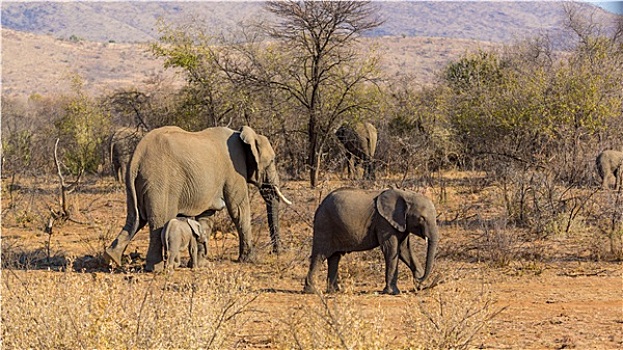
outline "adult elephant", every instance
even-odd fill
[[[397,284],[399,258],[408,265],[418,283],[423,282],[431,273],[433,266],[439,238],[436,222],[436,213],[433,203],[427,198],[419,193],[394,189],[375,191],[347,188],[332,191],[322,202],[316,212],[314,220],[312,249],[309,270],[305,281],[304,292],[311,293],[316,291],[314,275],[320,263],[328,258],[327,292],[339,291],[338,280],[338,266],[342,255],[349,252],[369,250],[380,246],[385,259],[386,269],[384,294],[400,294]],[[416,257],[414,236],[418,236],[427,240],[426,264],[423,270]]]
[[[275,153],[268,139],[246,126],[237,131],[222,127],[210,128],[197,132],[188,132],[177,127],[167,126],[148,132],[137,146],[130,163],[126,180],[127,214],[125,225],[117,237],[105,251],[107,259],[121,265],[122,254],[139,229],[149,223],[150,237],[146,261],[146,271],[161,271],[163,266],[161,231],[166,223],[177,216],[196,217],[208,235],[211,231],[214,212],[226,208],[236,227],[239,237],[239,262],[252,261],[254,257],[252,242],[251,217],[249,201],[248,183],[257,186],[266,204],[270,233],[274,253],[280,250],[279,227],[279,201],[291,204],[279,190],[279,179],[275,164]]]
[[[377,129],[370,122],[357,122],[353,124],[344,124],[339,127],[335,134],[345,148],[348,162],[348,172],[349,178],[354,178],[356,173],[356,164],[361,163],[364,169],[364,178],[368,180],[375,179],[374,157],[376,150],[378,138]]]
[[[607,189],[614,183],[615,190],[618,190],[623,184],[623,152],[612,150],[606,150],[601,152],[596,159],[596,166],[599,174],[602,179],[602,188]]]
[[[110,155],[110,160],[113,167],[114,175],[118,182],[125,182],[125,175],[131,156],[139,142],[145,134],[145,130],[140,128],[123,127],[116,130],[111,136],[109,141]]]

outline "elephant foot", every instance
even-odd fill
[[[313,286],[306,284],[305,285],[303,289],[303,293],[306,294],[316,294],[316,290]]]
[[[258,262],[257,257],[255,253],[248,253],[246,254],[241,254],[238,259],[237,261],[241,263],[256,263]]]
[[[103,256],[106,262],[106,263],[111,264],[109,263],[113,262],[118,266],[122,266],[121,262],[122,252],[121,252],[110,247],[107,247],[104,252],[104,256]]]
[[[272,251],[271,249],[272,254],[278,255],[280,254],[282,250],[280,246],[273,246]]]
[[[335,285],[328,285],[327,288],[326,292],[329,293],[335,293],[340,292],[340,288],[337,284]]]
[[[393,288],[385,287],[382,292],[382,294],[393,295],[398,295],[401,293],[399,289],[396,287]]]
[[[164,262],[154,263],[147,262],[145,267],[145,271],[150,272],[163,272],[164,268]],[[174,267],[172,266],[171,266],[172,268]]]
[[[190,260],[187,265],[188,268],[200,268],[207,267],[209,263],[208,260],[204,259],[198,259],[198,261],[194,261]]]

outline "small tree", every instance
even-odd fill
[[[186,76],[187,85],[179,92],[178,103],[175,113],[177,117],[172,123],[189,129],[201,129],[207,127],[224,126],[230,124],[237,110],[244,115],[244,91],[233,87],[217,63],[219,52],[217,47],[215,47],[216,39],[204,32],[195,22],[181,27],[171,27],[160,21],[160,42],[152,45],[151,49],[155,56],[165,59],[164,68],[180,68]]]
[[[350,113],[367,108],[360,91],[365,84],[375,80],[377,60],[373,54],[368,60],[363,60],[355,48],[358,37],[366,31],[378,26],[383,22],[373,17],[374,9],[368,1],[272,1],[266,3],[266,10],[277,17],[274,23],[263,24],[256,27],[263,33],[269,36],[270,41],[260,53],[252,50],[250,45],[241,46],[221,63],[233,81],[238,84],[281,91],[285,98],[284,103],[289,104],[292,116],[301,115],[306,122],[307,146],[307,163],[310,173],[310,183],[313,188],[317,185],[321,156],[324,144],[341,119]]]
[[[80,77],[74,77],[72,81],[75,95],[68,98],[63,105],[63,114],[54,123],[57,135],[65,144],[64,162],[72,174],[76,176],[84,172],[95,172],[101,163],[101,148],[105,143],[110,127],[110,115],[102,111],[98,104],[85,94],[82,89],[83,82]]]

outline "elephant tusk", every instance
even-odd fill
[[[278,187],[275,187],[276,192],[281,201],[283,201],[287,206],[292,205],[292,202],[289,200],[283,195]]]

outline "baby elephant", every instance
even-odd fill
[[[319,264],[328,259],[327,293],[339,290],[338,281],[338,266],[340,259],[345,253],[368,250],[380,246],[386,261],[384,294],[400,294],[397,286],[398,268],[398,259],[402,260],[411,270],[415,279],[420,283],[429,276],[433,267],[439,237],[436,222],[436,211],[432,202],[424,196],[414,192],[395,189],[376,191],[343,188],[331,192],[321,203],[315,214],[313,232],[313,241],[310,265],[304,287],[304,293],[315,293],[314,274]],[[426,263],[423,272],[415,254],[415,235],[428,240]]]
[[[611,187],[612,182],[614,182],[615,191],[617,190],[622,186],[623,176],[623,152],[612,150],[606,150],[599,154],[596,160],[596,166],[599,174],[602,179],[602,188],[607,189]]]
[[[172,219],[163,227],[161,235],[165,256],[167,256],[166,263],[167,269],[172,269],[181,265],[181,253],[187,249],[190,256],[190,261],[187,267],[198,267],[198,242],[205,241],[205,233],[200,224],[194,219],[179,217]]]

